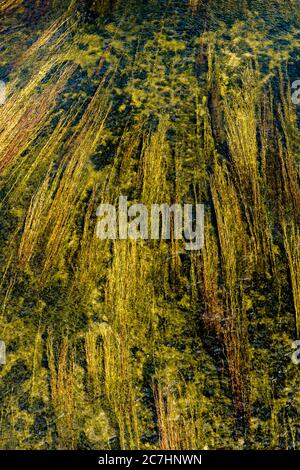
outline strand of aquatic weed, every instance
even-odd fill
[[[299,227],[295,226],[293,222],[288,226],[284,220],[282,224],[284,243],[288,264],[290,274],[290,278],[292,290],[294,307],[295,313],[295,320],[297,337],[299,336],[300,328],[300,232]]]
[[[75,365],[73,349],[65,336],[59,346],[54,340],[53,333],[49,330],[47,340],[47,356],[49,368],[50,388],[51,400],[56,419],[56,428],[58,436],[60,449],[73,449],[75,445],[77,436],[77,432],[75,428],[76,412],[75,385],[75,373],[74,369]],[[58,355],[56,352],[58,348]]]
[[[168,127],[168,120],[166,116],[160,120],[156,131],[151,133],[145,141],[141,158],[139,171],[142,182],[142,192],[141,197],[144,202],[149,204],[164,202],[169,202],[170,197],[167,179],[168,166],[170,158],[170,149],[167,141],[166,134]]]
[[[242,218],[242,214],[237,193],[229,177],[226,167],[222,168],[216,163],[214,167],[214,173],[211,185],[213,203],[217,221],[217,233],[220,246],[221,264],[222,273],[226,287],[224,299],[224,310],[225,316],[221,320],[220,324],[216,326],[216,330],[221,332],[225,344],[230,375],[232,383],[232,388],[237,410],[246,416],[249,411],[249,394],[247,354],[247,324],[243,309],[243,279],[248,276],[250,277],[254,268],[250,250],[251,244]]]
[[[46,64],[44,68],[40,71],[40,75],[34,78],[25,89],[14,95],[10,96],[2,111],[0,121],[0,173],[4,173],[9,166],[26,150],[38,135],[43,128],[55,105],[55,100],[64,88],[67,81],[72,75],[76,67],[72,64],[63,65],[51,78],[44,90],[40,93],[34,90],[41,83],[44,78],[51,69],[54,64]]]
[[[104,77],[86,111],[75,129],[75,134],[68,142],[65,156],[60,164],[56,175],[53,180],[41,185],[40,189],[34,197],[35,201],[30,206],[19,252],[23,267],[29,262],[31,257],[34,252],[33,247],[48,224],[54,224],[56,228],[48,241],[48,249],[47,254],[51,253],[51,247],[60,245],[54,233],[61,235],[60,241],[64,238],[64,230],[67,230],[68,218],[66,203],[70,201],[69,207],[76,208],[75,193],[76,180],[81,181],[79,186],[83,188],[83,179],[81,173],[85,160],[88,160],[88,156],[93,150],[93,146],[101,133],[104,121],[101,125],[101,114],[108,115],[110,106],[103,103],[102,108],[100,101],[108,96],[106,92],[102,92],[102,88],[106,83],[110,70]],[[21,164],[26,172],[24,181],[20,180],[21,172],[17,172],[19,165],[16,170],[17,179],[23,186],[34,168],[41,169],[42,160],[49,161],[51,166],[54,155],[59,148],[59,140],[55,141],[55,136],[63,140],[75,117],[71,109],[65,129],[58,125],[36,158],[33,146],[27,158],[28,162],[25,166],[23,158]],[[29,57],[31,61],[36,57],[40,48],[46,44],[48,48],[49,38],[59,29],[52,27],[50,32],[45,33],[42,41],[34,45]],[[40,204],[35,202],[42,200],[49,203],[47,216],[41,219],[34,216],[35,211],[40,215]],[[58,212],[61,216],[58,221],[54,213],[58,208],[51,208],[50,200],[62,209]],[[68,45],[58,56],[57,61],[61,61],[68,51]],[[25,240],[28,234],[31,248],[28,252],[29,243]],[[42,193],[48,191],[48,195],[45,199]],[[33,160],[31,168],[27,165]],[[99,111],[97,108],[96,100],[99,104]],[[52,56],[54,51],[50,47]],[[32,80],[28,85],[32,87]],[[57,44],[56,38],[53,45]],[[72,180],[73,184],[69,185]]]
[[[97,202],[99,202],[99,185],[97,184],[93,189],[93,191],[88,203],[86,213],[84,219],[84,225],[82,235],[80,241],[80,246],[75,267],[74,280],[70,290],[70,294],[73,298],[75,292],[81,292],[82,298],[89,298],[89,296],[96,292],[100,277],[104,275],[106,267],[106,263],[109,256],[109,248],[110,240],[104,241],[97,238],[97,227],[95,221]]]
[[[23,0],[2,0],[0,7],[0,13],[2,14],[6,14],[11,12],[14,10],[23,3]]]
[[[98,336],[97,332],[90,329],[85,335],[85,351],[87,368],[88,384],[88,393],[92,400],[94,400],[100,396],[101,390],[101,373],[103,372],[102,363],[102,349],[98,343]]]
[[[111,108],[109,91],[113,78],[106,85],[108,73],[103,79],[99,85],[78,125],[77,131],[69,144],[65,157],[61,163],[58,173],[62,175],[60,178],[55,195],[48,214],[48,222],[51,226],[49,236],[45,250],[45,257],[43,273],[47,273],[49,269],[53,264],[56,256],[63,241],[67,234],[68,227],[75,214],[78,200],[85,189],[86,174],[84,170],[97,144],[99,144],[106,120]],[[57,185],[57,177],[52,184]]]
[[[141,417],[143,406],[140,401],[141,393],[140,388],[136,386],[140,381],[140,373],[134,365],[132,354],[132,347],[137,346],[139,342],[153,344],[152,332],[154,328],[155,316],[155,303],[154,288],[150,276],[152,263],[150,263],[145,250],[145,245],[141,246],[135,241],[127,241],[123,240],[114,242],[113,253],[113,263],[107,277],[107,284],[105,298],[105,310],[109,323],[103,328],[103,348],[105,392],[117,420],[120,439],[121,448],[139,449],[141,445]]]
[[[297,117],[295,109],[292,102],[291,92],[290,88],[286,91],[284,87],[284,78],[282,73],[280,73],[280,97],[281,101],[278,108],[279,117],[284,139],[282,139],[282,135],[278,131],[276,135],[278,146],[278,151],[281,165],[280,170],[284,189],[281,193],[282,203],[285,207],[292,211],[295,222],[299,224],[300,216],[300,189],[299,185],[300,169],[298,161],[298,144],[300,132],[297,123]]]
[[[30,180],[35,169],[39,172],[43,172],[44,168],[48,166],[44,179],[36,192],[31,199],[30,205],[27,211],[25,219],[24,226],[18,252],[20,263],[20,268],[24,269],[29,262],[35,250],[36,243],[43,232],[47,221],[47,215],[54,195],[57,188],[57,184],[52,186],[52,191],[49,190],[51,180],[50,176],[53,171],[53,159],[62,146],[67,134],[69,131],[68,123],[70,124],[76,115],[76,112],[61,121],[37,156],[33,154],[33,162],[29,169],[26,167],[22,170],[19,165],[16,171],[17,176],[15,183],[10,186],[14,188],[19,181],[18,191],[26,187],[26,182]],[[55,182],[58,184],[58,176]]]
[[[81,110],[80,106],[77,104],[62,116],[50,135],[42,136],[39,134],[42,146],[31,146],[27,158],[18,159],[15,165],[11,165],[10,170],[5,176],[3,183],[4,187],[10,189],[5,192],[5,195],[1,201],[0,206],[1,208],[4,202],[8,200],[11,195],[14,199],[19,191],[25,191],[30,184],[37,179],[40,180],[40,174],[45,175],[53,163],[55,165],[55,160],[63,147],[63,144],[66,139],[72,125]]]
[[[253,248],[258,266],[264,263],[265,259],[274,266],[274,256],[272,246],[272,237],[261,187],[261,178],[259,168],[259,155],[257,139],[257,118],[256,107],[257,107],[255,90],[258,92],[255,80],[250,71],[250,75],[246,75],[242,90],[238,91],[232,99],[224,99],[224,109],[226,129],[226,135],[230,153],[230,158],[233,165],[233,169],[234,181],[239,193],[243,206],[244,211],[252,238]],[[268,253],[268,258],[259,256],[262,253]],[[263,232],[260,228],[265,227]]]
[[[190,450],[203,449],[206,443],[209,439],[205,430],[205,424],[202,416],[204,409],[204,404],[202,394],[202,387],[196,387],[191,384],[182,383],[182,380],[174,380],[173,383],[162,384],[159,380],[154,380],[153,387],[154,400],[158,423],[159,439],[159,450]]]
[[[36,244],[40,235],[43,233],[45,216],[44,215],[49,209],[51,202],[52,193],[48,191],[50,177],[49,171],[35,195],[32,199],[29,207],[27,213],[21,240],[19,247],[19,252],[20,268],[24,269],[29,262],[35,250]]]
[[[167,133],[170,126],[170,121],[168,115],[163,115],[160,120],[156,130],[148,133],[143,139],[143,145],[139,165],[139,185],[141,188],[141,200],[150,208],[151,204],[160,204],[173,203],[180,204],[183,193],[179,183],[177,175],[185,170],[187,165],[180,155],[176,152],[172,155],[170,144],[167,137]],[[168,245],[170,252],[171,266],[174,277],[174,281],[179,272],[179,268],[181,264],[180,253],[180,243],[175,237],[173,224],[171,224],[170,235],[170,242]],[[175,173],[175,177],[172,181],[170,175]]]
[[[1,109],[0,124],[0,172],[4,171],[19,155],[27,149],[43,129],[45,124],[55,105],[56,99],[75,70],[76,65],[66,62],[68,52],[72,46],[72,42],[65,40],[74,26],[63,16],[53,23],[14,64],[14,79],[6,84],[7,96],[7,101]],[[31,74],[27,82],[22,79],[22,71],[30,66],[37,73]]]
[[[71,46],[71,43],[67,40],[70,36],[70,34],[75,32],[77,23],[76,21],[71,21],[66,13],[55,20],[21,56],[12,64],[12,69],[17,70],[26,64],[27,68],[30,64],[36,70],[38,69],[40,60],[45,61],[45,57],[51,57],[51,60],[58,55],[66,54]]]
[[[295,315],[295,323],[297,336],[299,336],[300,328],[300,232],[298,227],[300,218],[300,197],[298,157],[297,148],[294,144],[295,135],[299,134],[295,109],[293,106],[290,87],[285,91],[283,74],[280,70],[279,76],[280,82],[280,95],[281,101],[278,107],[278,112],[284,139],[282,139],[282,135],[277,130],[277,140],[280,168],[280,174],[281,182],[278,193],[279,205],[279,217],[282,230],[285,252],[288,263]]]

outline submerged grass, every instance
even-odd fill
[[[8,99],[1,108],[0,123],[1,298],[0,339],[6,341],[8,362],[0,371],[0,448],[64,449],[109,448],[134,449],[217,449],[222,448],[299,449],[299,372],[289,359],[291,345],[300,331],[299,165],[293,138],[299,130],[289,85],[300,48],[294,1],[288,7],[278,0],[241,2],[203,1],[137,3],[132,0],[124,6],[121,2],[98,2],[88,11],[81,2],[47,2],[43,11],[38,1],[33,12],[22,2],[5,1],[0,5],[6,27],[4,63]],[[186,253],[180,241],[102,241],[96,238],[96,208],[100,202],[116,203],[123,193],[132,202],[206,204],[205,245],[201,252]],[[27,23],[33,13],[37,18],[34,30]],[[275,33],[282,21],[286,21],[286,31]]]

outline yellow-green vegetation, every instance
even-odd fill
[[[299,108],[292,101],[291,83],[299,77],[300,34],[298,1],[175,0],[121,1],[1,1],[1,46],[0,79],[6,82],[7,101],[0,108],[0,259],[0,340],[6,341],[7,364],[0,366],[0,449],[300,449],[300,369],[291,362],[292,344],[300,335],[300,223],[299,149],[295,143],[299,130]],[[205,203],[205,244],[201,251],[187,252],[182,241],[99,240],[96,235],[96,209],[100,203],[117,203],[120,194],[137,204]]]

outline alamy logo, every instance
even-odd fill
[[[293,364],[298,365],[300,364],[300,340],[297,340],[292,343],[292,348],[296,350],[295,351],[292,355],[291,357]]]
[[[6,363],[6,348],[5,343],[4,341],[0,341],[0,365],[5,365]]]
[[[292,90],[296,90],[292,93],[292,100],[293,104],[298,105],[300,105],[300,80],[297,80],[293,82],[291,88],[292,86]]]
[[[4,81],[0,81],[0,106],[4,104],[6,100],[6,85]]]
[[[123,240],[129,239],[140,240],[160,240],[158,239],[169,240],[172,238],[176,240],[185,240],[185,250],[199,250],[203,247],[204,239],[204,204],[185,204],[182,206],[179,204],[167,205],[169,204],[151,204],[150,214],[145,204],[134,204],[129,207],[127,197],[120,195],[119,200],[118,208],[111,204],[102,204],[98,207],[97,212],[98,221],[96,230],[97,236],[100,240],[105,240],[109,239],[114,240],[118,239]]]
[[[289,140],[289,145],[291,149],[294,154],[297,164],[300,164],[300,135],[299,128],[297,122],[287,123],[286,132],[287,130],[287,136]],[[293,104],[297,106],[300,105],[300,80],[297,80],[292,83],[291,87],[293,91],[292,94],[292,100]]]

